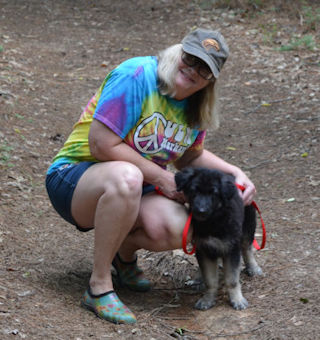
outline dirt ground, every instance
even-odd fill
[[[209,1],[174,1],[46,0],[0,0],[0,189],[1,211],[0,247],[1,251],[0,278],[0,339],[172,339],[318,339],[320,330],[319,210],[320,206],[319,93],[319,49],[312,50],[302,46],[286,52],[277,51],[278,47],[289,44],[292,36],[311,34],[319,42],[319,31],[306,27],[306,17],[270,8],[248,12],[214,8]],[[243,311],[234,311],[228,304],[225,292],[222,286],[217,306],[205,313],[192,308],[199,294],[186,284],[194,274],[197,266],[194,257],[185,255],[180,250],[155,254],[144,251],[139,252],[140,263],[154,284],[153,290],[144,294],[118,289],[119,296],[136,314],[139,322],[133,326],[114,325],[99,319],[80,307],[79,301],[87,286],[92,264],[93,233],[81,234],[61,219],[50,206],[44,186],[45,172],[52,158],[63,143],[82,110],[109,70],[125,59],[139,55],[154,55],[161,49],[180,40],[190,29],[197,26],[220,29],[229,43],[231,54],[221,75],[221,127],[217,132],[209,131],[207,148],[244,169],[255,183],[258,190],[257,200],[267,227],[267,246],[256,255],[264,273],[263,277],[251,278],[241,275],[243,291],[251,306]],[[261,230],[258,226],[257,239],[261,241]]]

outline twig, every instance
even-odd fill
[[[157,316],[157,318],[164,320],[189,320],[192,318],[188,317],[170,317],[172,316],[168,317],[162,316]]]
[[[156,265],[156,267],[158,267],[162,261],[166,258],[166,255],[165,255],[161,256],[161,257],[158,261]]]
[[[14,98],[15,97],[12,93],[8,92],[3,92],[5,91],[0,90],[0,96],[4,95],[5,96],[10,96]]]
[[[168,308],[177,308],[181,306],[180,304],[176,304],[176,305],[171,304],[171,302],[175,299],[173,299],[167,304],[165,304],[152,310],[149,314],[148,317],[154,316],[160,313],[163,309]]]
[[[275,161],[271,160],[266,160],[264,161],[263,161],[259,163],[255,164],[257,165],[248,166],[243,169],[247,170],[251,170],[257,168],[261,166],[269,163],[273,163]]]
[[[246,112],[243,113],[246,115],[247,115],[256,111],[261,107],[264,105],[268,104],[272,104],[281,102],[293,100],[293,98],[292,97],[288,97],[288,98],[276,100],[273,101],[263,102],[257,105],[257,106],[250,110]]]
[[[303,26],[304,22],[304,20],[303,16],[299,10],[300,24],[300,26]]]

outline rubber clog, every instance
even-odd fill
[[[90,288],[88,288],[83,297],[81,301],[82,307],[94,312],[97,316],[113,323],[120,324],[131,324],[136,323],[136,318],[134,314],[130,310],[127,306],[122,303],[117,295],[114,291],[110,291],[103,294],[97,295],[92,295]]]
[[[145,277],[143,272],[137,265],[137,259],[131,262],[124,262],[117,253],[112,263],[117,273],[117,278],[118,282],[121,286],[126,287],[134,291],[141,292],[145,292],[151,289],[151,282]]]

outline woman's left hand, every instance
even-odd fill
[[[235,179],[236,183],[241,185],[246,189],[242,192],[243,191],[239,190],[239,193],[243,200],[245,205],[249,205],[251,204],[256,193],[256,189],[254,185],[251,181],[242,170],[240,170],[235,177],[237,177]]]
[[[197,150],[187,150],[181,159],[179,159],[176,163],[177,168],[180,169],[187,166],[200,167],[205,167],[209,168],[218,169],[226,173],[232,174],[235,178],[235,182],[240,185],[241,185],[246,189],[242,192],[239,188],[239,193],[243,200],[245,205],[249,205],[251,204],[256,193],[256,189],[254,185],[243,171],[239,168],[225,161],[211,152],[205,149]]]

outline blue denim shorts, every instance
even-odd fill
[[[78,230],[85,232],[90,230],[94,228],[85,228],[78,226],[71,213],[71,203],[74,191],[77,184],[80,178],[87,169],[94,164],[97,164],[94,162],[78,162],[80,163],[65,164],[60,167],[47,175],[46,180],[46,187],[48,194],[50,200],[54,208],[60,216],[70,223],[76,226]],[[144,195],[155,190],[155,187],[152,185],[144,185],[142,195]]]
[[[92,229],[88,228],[83,228],[77,225],[76,221],[73,218],[71,212],[71,202],[75,188],[80,178],[87,169],[95,163],[93,162],[81,162],[79,163],[65,164],[60,167],[47,175],[46,180],[46,186],[49,198],[54,208],[58,213],[62,217],[68,222],[74,225],[81,231],[88,231]]]

